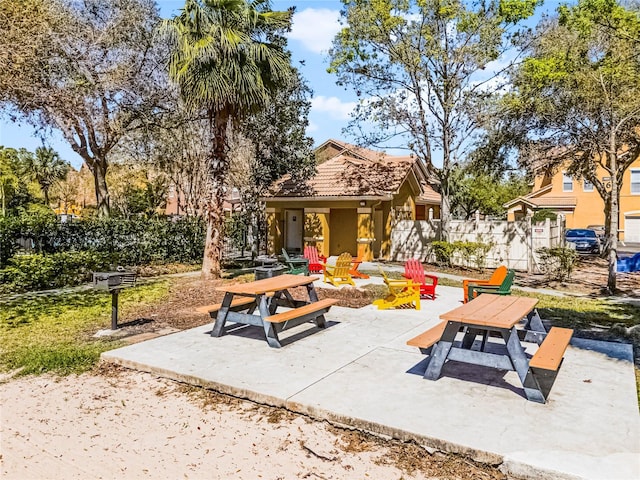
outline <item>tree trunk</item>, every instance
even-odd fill
[[[226,147],[227,130],[230,117],[228,111],[216,112],[209,111],[209,120],[212,145],[209,155],[207,169],[208,199],[206,207],[207,231],[203,258],[202,275],[204,279],[216,279],[221,277],[222,250],[224,237],[224,211],[223,206],[225,195],[225,178],[228,171],[228,161]]]
[[[612,147],[609,153],[610,159],[611,181],[611,195],[609,196],[610,206],[610,228],[608,242],[608,272],[607,289],[610,294],[615,294],[616,288],[617,244],[618,238],[619,216],[619,193],[620,187],[617,174],[617,152],[615,148],[615,136],[612,135]]]
[[[110,214],[110,198],[108,188],[106,181],[107,167],[107,161],[104,159],[100,159],[83,157],[86,163],[93,175],[94,179],[94,185],[96,198],[97,212],[99,217],[108,217]]]

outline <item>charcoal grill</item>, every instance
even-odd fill
[[[128,272],[121,270],[116,271],[108,272],[93,272],[93,283],[94,287],[101,290],[105,290],[110,292],[112,296],[112,304],[111,327],[112,331],[118,329],[118,295],[122,289],[135,286],[136,276],[135,272]]]

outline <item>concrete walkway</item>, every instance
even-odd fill
[[[333,307],[326,316],[329,327],[320,331],[309,323],[280,335],[286,345],[279,350],[268,347],[261,328],[243,327],[218,339],[210,337],[211,324],[132,345],[102,354],[104,360],[178,380],[211,388],[228,394],[404,440],[414,440],[427,447],[463,453],[481,461],[499,464],[505,473],[520,478],[640,479],[640,426],[631,345],[573,339],[547,404],[537,404],[526,400],[516,373],[448,362],[439,381],[423,380],[424,358],[417,349],[406,346],[405,341],[437,323],[439,315],[460,305],[461,288],[438,286],[436,301],[423,300],[421,310],[378,310],[373,306],[357,309]],[[359,286],[381,280],[358,280]],[[538,348],[533,344],[526,347],[529,354]]]

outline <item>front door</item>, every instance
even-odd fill
[[[285,228],[285,247],[288,253],[302,253],[303,247],[304,215],[303,210],[285,210],[285,217],[286,221]]]

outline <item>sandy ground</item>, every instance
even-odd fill
[[[165,479],[348,479],[503,478],[497,470],[475,465],[464,459],[439,453],[430,454],[419,446],[384,440],[357,432],[342,429],[279,409],[258,405],[155,377],[145,373],[108,367],[101,372],[61,378],[49,376],[18,378],[0,385],[1,414],[0,421],[1,479],[133,479],[142,478]]]

